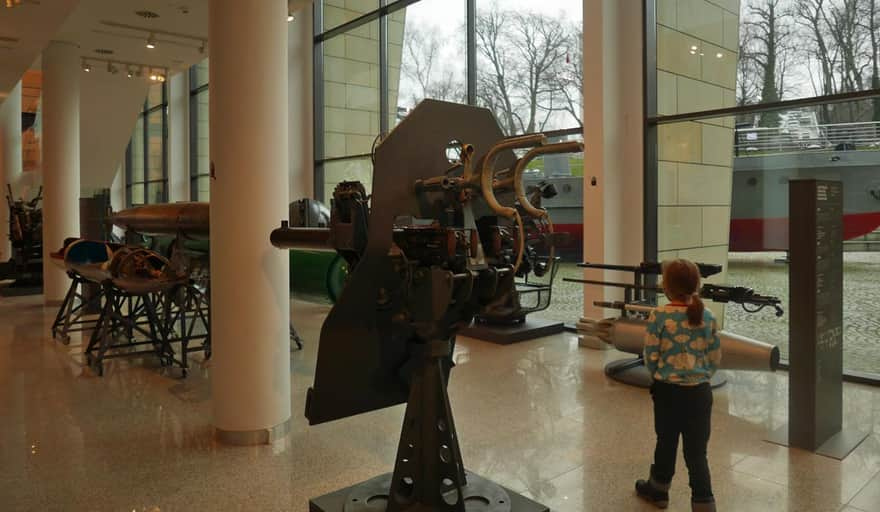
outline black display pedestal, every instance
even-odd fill
[[[843,220],[843,187],[840,181],[793,180],[789,182],[790,191],[789,214],[789,271],[790,317],[789,424],[772,431],[767,440],[774,443],[803,449],[832,458],[843,459],[867,437],[867,433],[843,428],[843,250],[842,246]]]
[[[391,485],[392,474],[388,473],[353,486],[312,499],[309,503],[309,512],[385,512],[389,501],[380,497],[384,491],[386,497]],[[473,487],[477,492],[469,499],[465,490],[464,502],[466,511],[499,511],[503,510],[513,512],[549,512],[549,508],[476,475],[467,472],[468,487]],[[492,486],[496,487],[495,503],[490,505],[484,497]],[[503,494],[498,493],[499,489]]]
[[[506,345],[526,341],[556,334],[564,331],[564,323],[555,321],[532,317],[527,317],[523,322],[510,325],[499,325],[475,321],[471,326],[460,330],[459,335],[497,344]]]

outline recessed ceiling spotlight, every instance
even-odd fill
[[[294,21],[295,17],[293,13],[294,12],[289,11],[287,17],[287,21],[290,22]]]
[[[159,14],[153,11],[145,10],[137,10],[139,11],[135,11],[135,14],[140,17],[147,19],[156,19],[156,18],[160,17]]]
[[[91,72],[91,65],[84,59],[83,58],[82,68],[84,72]]]
[[[127,78],[132,78],[135,76],[135,72],[132,67],[129,66],[127,70],[127,75],[126,73]]]
[[[146,41],[146,48],[151,49],[155,49],[156,47],[156,41],[154,33],[150,33]]]

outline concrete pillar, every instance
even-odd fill
[[[169,202],[190,201],[189,158],[189,81],[187,72],[181,72],[171,77],[169,87],[168,134],[168,156]]]
[[[314,132],[313,59],[313,13],[311,2],[300,2],[291,9],[298,7],[294,20],[288,24],[288,44],[289,50],[288,69],[289,91],[289,115],[290,181],[289,201],[293,201],[306,197],[314,197]]]
[[[289,155],[287,110],[287,4],[285,0],[264,0],[243,5],[239,0],[211,0],[209,7],[210,73],[210,156],[215,178],[211,180],[211,241],[212,371],[214,422],[218,439],[231,444],[261,444],[283,437],[289,430],[291,411],[289,340],[289,278],[288,253],[271,247],[268,234],[287,216]]]
[[[586,148],[584,155],[584,261],[635,265],[643,260],[643,197],[644,147],[643,23],[642,2],[610,0],[584,0],[583,56],[584,60],[584,139]],[[619,300],[623,299],[621,290],[585,286],[584,317],[596,319],[613,314],[592,306],[595,300]],[[612,272],[585,270],[585,279],[631,280],[633,276]]]
[[[69,279],[63,270],[50,262],[49,253],[60,248],[65,238],[79,236],[80,156],[80,60],[78,47],[71,43],[52,41],[43,52],[42,59],[43,82],[42,87],[43,115],[42,122],[43,179],[44,189],[43,212],[43,284],[44,299],[47,304],[61,303],[69,285]]]
[[[22,94],[22,84],[20,81],[0,105],[0,186],[2,190],[0,196],[7,197],[7,184],[12,186],[14,200],[23,192],[17,187],[21,178],[23,170],[22,153]],[[5,262],[11,258],[11,245],[9,239],[9,211],[7,203],[4,199],[0,205],[0,263]]]

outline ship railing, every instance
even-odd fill
[[[857,123],[840,123],[820,125],[793,126],[765,128],[761,127],[736,128],[734,148],[737,157],[758,156],[769,153],[831,151],[838,150],[880,150],[880,122],[859,122]]]

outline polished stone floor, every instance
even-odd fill
[[[291,353],[294,421],[291,436],[270,446],[240,448],[215,445],[211,433],[210,369],[194,356],[195,369],[185,381],[166,373],[149,360],[114,361],[101,379],[83,368],[79,339],[66,346],[48,339],[53,310],[43,308],[39,297],[0,298],[0,511],[306,511],[307,499],[390,470],[404,407],[400,406],[310,428],[302,415],[305,393],[312,380],[320,321],[327,306],[292,302],[293,319],[307,343],[304,351]],[[573,335],[562,335],[506,347],[461,338],[449,390],[467,467],[545,503],[556,511],[652,511],[633,495],[632,481],[646,474],[653,445],[652,418],[648,392],[609,381],[601,371],[605,361],[621,355],[578,348]],[[843,462],[762,442],[768,430],[782,424],[786,418],[787,374],[730,374],[730,384],[716,393],[710,460],[720,511],[880,511],[880,389],[847,384],[845,391],[845,414],[849,426],[872,430],[873,434]],[[669,511],[689,511],[685,470],[681,462]]]

